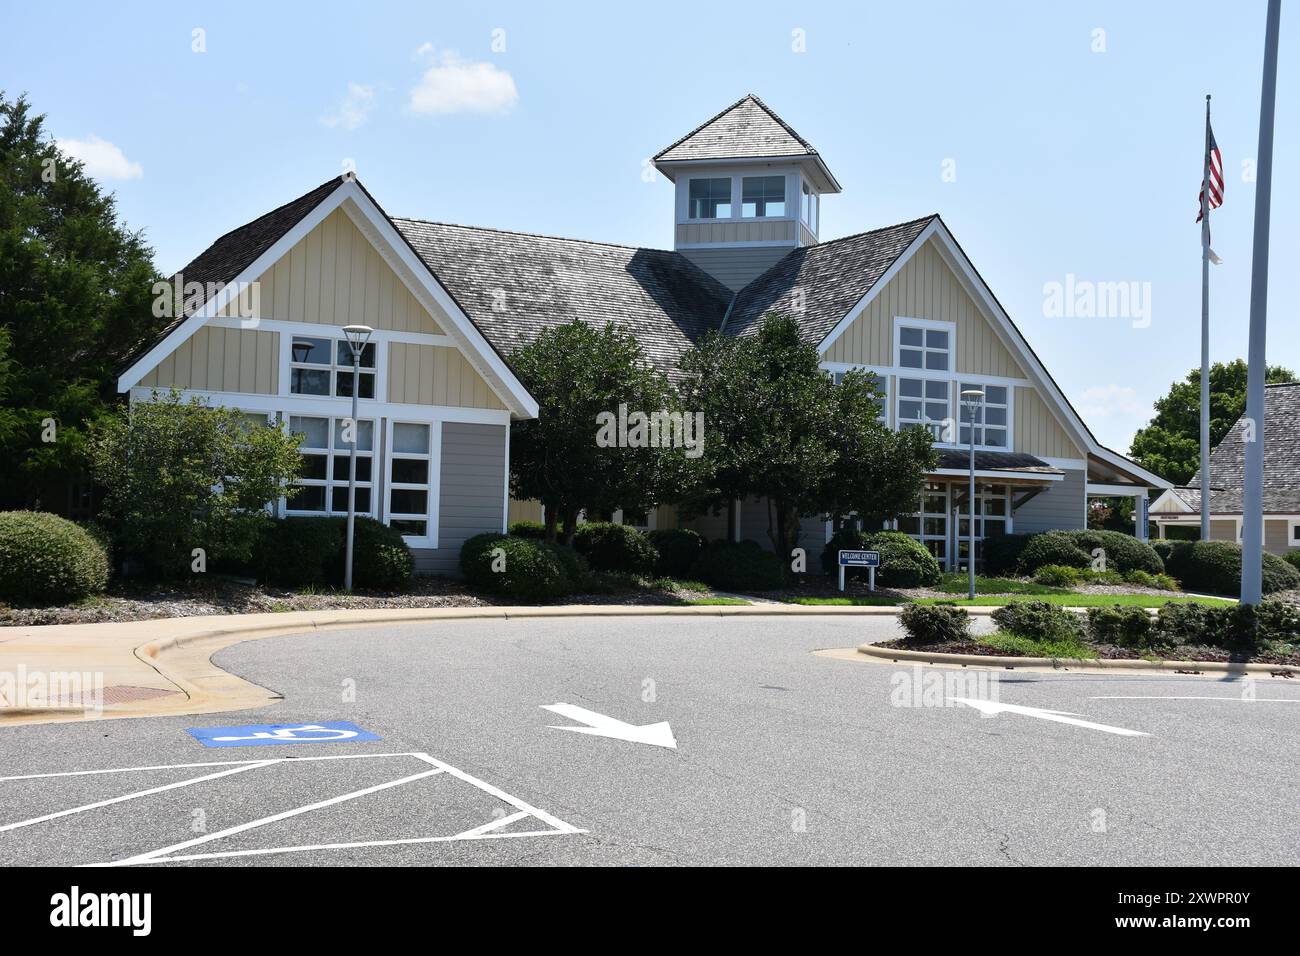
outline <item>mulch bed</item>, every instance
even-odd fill
[[[1231,652],[1219,647],[1196,645],[1163,649],[1150,655],[1165,660],[1198,662],[1241,663],[1260,663],[1295,666],[1300,666],[1300,653],[1284,654],[1270,651],[1249,655]],[[893,649],[984,656],[1034,656],[1026,653],[1013,653],[972,641],[951,642],[911,643],[901,638],[887,641],[877,642],[875,646]],[[1130,648],[1096,644],[1088,645],[1101,659],[1141,659],[1144,655]]]

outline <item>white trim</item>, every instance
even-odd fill
[[[1063,481],[1065,476],[1045,473],[1013,471],[981,470],[977,469],[974,476],[978,479],[988,479],[997,483],[1009,484],[1019,481],[1031,480],[1037,482],[1056,482]],[[927,475],[966,477],[970,474],[969,469],[959,469],[938,468],[927,471]]]
[[[1147,494],[1148,489],[1144,486],[1135,487],[1126,485],[1088,482],[1085,486],[1086,495],[1096,497],[1134,497]]]
[[[255,413],[283,412],[287,414],[342,417],[350,415],[350,398],[331,398],[324,396],[252,394],[213,390],[177,389],[185,401],[197,397],[204,405],[232,407]],[[509,411],[448,406],[404,404],[366,400],[363,410],[366,417],[396,416],[399,420],[416,422],[446,421],[481,424],[508,425],[511,419]],[[170,390],[162,387],[136,386],[130,390],[130,401],[148,401],[154,392],[165,394]]]
[[[1288,549],[1300,547],[1300,537],[1297,537],[1296,531],[1300,526],[1300,518],[1290,518],[1286,519],[1288,524],[1287,535],[1287,545]]]
[[[853,370],[860,370],[870,372],[882,377],[891,375],[906,374],[919,371],[915,369],[904,369],[896,367],[872,365],[863,363],[821,361],[818,366],[824,370],[834,372],[845,372]],[[981,384],[1004,385],[1010,387],[1032,387],[1033,383],[1026,379],[990,375],[964,374],[959,376],[962,380]],[[1081,459],[1067,459],[1081,463],[1077,467],[1083,467]]]
[[[504,456],[503,506],[501,534],[508,533],[509,519],[510,489],[510,451],[511,427],[508,421],[506,425]]]
[[[1042,461],[1052,467],[1067,470],[1086,470],[1087,466],[1087,462],[1083,459],[1061,458],[1054,458],[1042,456],[1036,456]]]
[[[209,327],[232,328],[259,331],[270,331],[293,335],[342,336],[342,326],[330,324],[258,318],[241,318],[218,315],[205,324]],[[447,334],[423,333],[381,329],[375,329],[370,337],[371,342],[399,342],[407,344],[421,344],[455,348],[457,343]]]
[[[722,249],[765,248],[786,248],[793,249],[797,247],[797,240],[763,240],[755,241],[716,242],[704,243],[680,243],[675,245],[675,249]],[[692,220],[692,222],[726,223],[730,220]]]

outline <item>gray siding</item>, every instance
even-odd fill
[[[502,528],[506,469],[506,426],[446,422],[442,427],[439,503],[439,548],[415,550],[417,573],[459,575],[459,553],[462,544],[470,537],[485,532],[500,532]]]
[[[1058,529],[1080,529],[1085,527],[1086,472],[1079,470],[1069,470],[1062,481],[1051,485],[1013,513],[1013,532],[1018,533],[1032,533]]]
[[[704,539],[706,543],[727,538],[727,508],[719,507],[716,515],[710,511],[687,520],[679,520],[679,526],[693,530],[700,534]]]
[[[733,291],[738,291],[793,250],[793,246],[777,247],[699,248],[677,249],[679,253]]]

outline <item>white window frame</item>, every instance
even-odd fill
[[[685,190],[686,212],[686,221],[700,223],[732,221],[737,218],[736,192],[739,178],[731,174],[714,174],[688,177]],[[732,209],[727,216],[699,217],[692,215],[691,184],[696,181],[705,181],[708,180],[726,180],[729,184],[729,205]]]
[[[789,204],[788,196],[790,187],[789,176],[783,173],[757,172],[752,174],[739,176],[740,201],[739,206],[740,214],[739,218],[746,221],[785,220],[790,218],[788,214]],[[782,183],[782,202],[787,211],[777,215],[770,214],[747,216],[744,211],[745,202],[744,195],[744,183],[746,179],[779,179]]]
[[[984,524],[986,517],[1004,524],[1004,534],[1014,534],[1012,509],[1013,495],[1010,483],[1003,481],[976,480],[976,499],[980,506],[979,514],[974,516],[974,520],[978,521],[978,532],[975,536],[978,549],[986,538]],[[953,511],[949,526],[953,539],[951,543],[951,570],[961,570],[966,567],[960,556],[961,546],[969,541],[968,535],[962,533],[962,520],[971,520],[970,502],[967,513],[960,512],[960,504],[953,505],[956,495],[950,497],[950,507]],[[1004,513],[1000,515],[984,515],[984,502],[989,499],[1000,500],[1004,502]],[[990,494],[984,490],[1000,486],[1003,490],[1000,495]],[[951,482],[950,489],[965,490],[968,486]]]
[[[969,447],[969,442],[962,439],[962,429],[969,425],[961,419],[966,407],[960,398],[963,385],[974,385],[986,391],[986,398],[980,401],[979,415],[982,420],[985,416],[985,409],[991,406],[987,400],[987,388],[991,386],[1006,389],[1006,403],[993,403],[991,407],[1004,409],[1006,413],[1006,421],[1004,425],[989,426],[984,420],[974,424],[978,440],[975,444],[976,449],[995,451],[1012,451],[1013,427],[1012,409],[1014,400],[1014,387],[1000,383],[982,382],[969,377],[958,378],[956,428],[954,439],[955,446],[961,448]],[[993,445],[983,441],[985,430],[990,427],[1003,429],[1006,439],[1002,445]]]
[[[956,378],[955,364],[957,335],[956,323],[948,321],[912,318],[908,317],[894,317],[892,362],[899,374],[909,377],[931,377],[942,376],[952,379]],[[903,346],[901,341],[903,328],[914,328],[923,330],[922,366],[918,368],[904,367],[901,363],[901,351],[904,347],[915,350],[916,346]],[[946,349],[933,349],[923,343],[926,331],[944,331],[948,333],[948,345]],[[926,358],[930,352],[943,352],[947,358],[947,368],[941,370],[925,367]]]
[[[952,405],[952,379],[946,377],[905,374],[916,370],[899,370],[892,412],[896,428],[913,427],[919,426],[929,428],[937,445],[952,445],[951,441],[944,441],[944,433],[953,431],[954,419]],[[931,382],[943,384],[945,389],[944,405],[947,414],[941,419],[935,420],[926,416],[920,421],[910,419],[904,420],[901,414],[901,403],[905,401],[919,401],[923,407],[939,400],[928,397],[926,385]],[[922,382],[922,395],[919,399],[914,396],[904,396],[902,383],[905,379]]]
[[[338,365],[338,343],[347,341],[340,328],[332,333],[326,330],[317,331],[318,327],[308,331],[280,332],[283,371],[281,393],[286,395],[320,400],[329,399],[351,403],[351,396],[336,395],[337,378],[341,374],[351,374],[352,365]],[[325,340],[330,342],[330,364],[294,362],[292,347],[294,338]],[[374,392],[371,398],[360,397],[359,402],[380,402],[385,385],[380,366],[386,362],[388,350],[386,342],[372,337],[366,345],[373,349],[375,363],[373,368],[361,367],[360,374],[372,376],[374,383]],[[292,391],[293,372],[296,368],[329,372],[329,390],[326,395]]]
[[[291,412],[283,416],[283,427],[289,432],[293,418],[310,418],[323,419],[327,422],[328,448],[322,449],[317,446],[301,446],[299,454],[325,455],[326,463],[326,477],[322,479],[299,478],[294,484],[306,487],[324,487],[324,511],[303,510],[293,507],[294,499],[281,499],[281,514],[295,517],[329,517],[346,516],[347,510],[335,511],[332,507],[333,492],[340,488],[346,490],[349,485],[348,479],[334,479],[333,466],[335,456],[347,457],[352,447],[347,443],[336,444],[337,422],[341,424],[351,416],[333,414],[329,411],[315,412]],[[370,450],[357,448],[357,459],[367,458],[371,461],[370,480],[364,482],[358,479],[357,490],[368,489],[371,507],[364,511],[358,509],[356,513],[367,517],[378,518],[378,501],[377,462],[382,458],[379,443],[378,416],[358,418],[357,423],[370,422],[372,438]]]
[[[1297,535],[1297,531],[1300,530],[1300,518],[1290,518],[1288,521],[1288,539],[1287,544],[1288,548],[1300,548],[1300,536]]]
[[[441,422],[397,417],[389,417],[386,424],[384,447],[383,522],[390,525],[393,519],[426,520],[426,535],[420,536],[403,534],[403,538],[410,547],[433,549],[438,548],[438,535],[440,484],[440,456],[442,441]],[[407,424],[428,427],[430,443],[428,455],[395,451],[393,438],[395,424]],[[392,464],[397,459],[410,460],[427,460],[429,464],[428,483],[424,485],[394,482],[392,475]],[[391,491],[396,490],[428,491],[426,515],[406,513],[394,514],[391,509]]]

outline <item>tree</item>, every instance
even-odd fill
[[[799,518],[820,515],[842,516],[853,511],[873,525],[915,511],[927,469],[936,464],[929,433],[916,431],[892,432],[877,419],[880,394],[873,377],[859,372],[844,376],[839,386],[820,367],[816,347],[800,339],[798,324],[791,317],[769,313],[754,336],[730,337],[713,332],[683,357],[683,402],[687,408],[703,410],[707,425],[708,494],[718,503],[756,495],[769,499],[769,537],[778,555],[788,555],[799,542]]]
[[[1186,485],[1199,470],[1200,442],[1200,369],[1193,369],[1184,380],[1172,383],[1169,393],[1155,402],[1156,414],[1148,425],[1136,433],[1130,448],[1130,456],[1145,468],[1179,485]],[[1244,360],[1239,359],[1229,363],[1214,363],[1210,370],[1210,441],[1212,449],[1224,438],[1245,410],[1248,367]],[[1272,383],[1296,381],[1296,373],[1282,366],[1268,366],[1265,381]]]
[[[649,446],[649,433],[621,427],[623,420],[634,426],[633,415],[674,410],[673,393],[665,377],[650,366],[635,339],[607,324],[601,329],[576,320],[543,332],[511,355],[512,369],[541,406],[538,419],[513,423],[510,441],[511,489],[514,498],[539,500],[544,505],[548,540],[555,541],[562,522],[564,541],[571,544],[580,512],[650,507],[663,492],[672,474],[682,475],[686,450]]]
[[[118,220],[114,199],[85,174],[80,162],[67,158],[44,132],[44,116],[33,115],[24,96],[10,102],[0,90],[0,352],[7,353],[7,369],[0,368],[0,453],[7,466],[0,470],[0,507],[24,507],[54,502],[55,496],[83,471],[88,427],[106,414],[116,401],[115,376],[124,358],[168,321],[153,317],[151,287],[158,277],[141,233],[128,231]]]
[[[94,479],[107,489],[100,518],[119,553],[135,560],[162,578],[179,578],[192,569],[196,548],[202,549],[204,561],[248,561],[258,535],[272,519],[265,506],[297,491],[291,486],[303,463],[298,447],[303,437],[255,422],[237,408],[206,408],[196,397],[185,402],[178,391],[155,393],[152,400],[120,407],[98,421],[89,444],[89,462]]]

